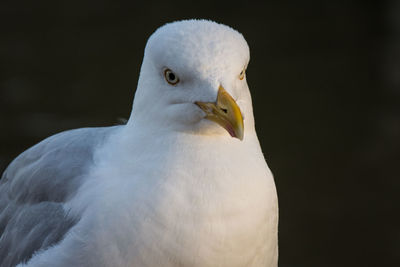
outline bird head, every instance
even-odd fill
[[[205,20],[187,20],[166,24],[153,33],[147,43],[130,121],[134,121],[138,124],[149,126],[153,125],[160,129],[170,129],[203,135],[210,135],[231,136],[243,141],[245,131],[253,129],[253,118],[250,93],[247,85],[245,72],[249,61],[249,47],[241,34],[228,26]]]

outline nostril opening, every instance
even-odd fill
[[[228,110],[224,108],[220,108],[220,110],[224,112],[225,114],[229,111]]]

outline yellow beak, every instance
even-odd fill
[[[244,131],[244,127],[243,118],[239,107],[235,101],[221,85],[218,90],[218,94],[216,102],[195,102],[206,114],[205,118],[214,122],[218,124],[228,131],[229,134],[233,137],[243,140]]]

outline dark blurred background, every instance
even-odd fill
[[[400,190],[399,164],[400,158],[400,1],[353,1],[349,0],[327,1],[267,1],[263,3],[202,1],[159,1],[124,2],[101,0],[91,2],[77,1],[49,1],[0,1],[0,171],[4,170],[11,160],[24,150],[46,137],[63,130],[88,126],[104,126],[116,124],[120,118],[128,118],[130,112],[146,40],[155,29],[165,23],[186,18],[206,18],[229,25],[242,32],[250,45],[252,59],[246,76],[253,96],[257,129],[266,158],[275,176],[280,202],[280,267],[318,266],[400,266],[400,219],[398,194]]]

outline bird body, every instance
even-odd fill
[[[247,66],[248,58],[247,46],[240,34],[228,27],[207,21],[185,21],[170,24],[157,31],[150,39],[147,45],[131,117],[126,125],[107,128],[80,129],[65,132],[47,139],[22,154],[8,168],[3,176],[0,192],[7,194],[8,199],[2,198],[0,204],[0,225],[5,221],[7,225],[0,240],[0,248],[18,250],[18,245],[11,246],[12,232],[19,230],[7,223],[22,211],[44,202],[56,203],[60,219],[51,224],[65,231],[48,246],[39,244],[33,254],[17,262],[19,267],[54,266],[115,266],[171,266],[251,266],[277,267],[277,242],[278,206],[273,177],[264,159],[255,130],[250,94],[245,81],[237,78],[238,72]],[[60,168],[55,171],[50,182],[45,179],[46,172],[38,178],[23,182],[27,175],[48,165],[51,157],[59,161]],[[43,185],[41,197],[34,197],[34,193],[14,193],[18,184],[25,188],[41,181]],[[188,57],[186,49],[195,44],[194,51],[208,54],[203,57]],[[184,44],[163,53],[159,48],[160,39],[167,48],[178,42]],[[72,177],[57,176],[57,172],[69,172],[77,171]],[[207,38],[210,28],[219,34]],[[13,212],[4,213],[10,206],[17,206]],[[220,47],[216,44],[224,40],[229,40]],[[219,60],[229,56],[235,60]],[[46,218],[42,218],[39,223],[45,224]],[[173,71],[174,76],[164,77]],[[69,158],[63,166],[62,159]],[[68,226],[62,228],[67,220]]]

